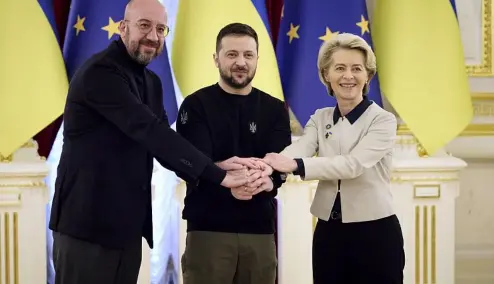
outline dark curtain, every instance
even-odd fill
[[[268,14],[271,30],[273,41],[274,46],[276,47],[277,40],[278,36],[281,17],[282,10],[283,6],[283,0],[266,0],[266,6]]]
[[[39,146],[38,152],[40,156],[44,157],[48,157],[55,139],[58,131],[62,122],[62,115],[58,118],[32,138],[37,141]],[[70,4],[70,0],[53,0],[53,5],[55,18],[57,29],[59,44],[62,50],[67,23]]]

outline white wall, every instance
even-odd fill
[[[494,283],[494,159],[478,160],[465,159],[469,166],[461,174],[461,193],[457,200],[456,215],[456,284],[490,284]]]

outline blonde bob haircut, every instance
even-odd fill
[[[326,75],[332,63],[332,57],[335,52],[340,49],[353,49],[361,51],[364,55],[365,63],[365,68],[368,74],[368,80],[363,90],[363,96],[367,95],[369,91],[369,85],[370,79],[377,73],[376,60],[375,55],[368,43],[362,38],[356,35],[348,33],[342,33],[331,37],[329,41],[324,42],[320,48],[317,61],[318,72],[320,80],[327,88],[329,95],[334,96],[334,94],[330,84],[326,79]]]

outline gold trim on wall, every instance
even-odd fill
[[[480,77],[490,76],[494,75],[492,53],[493,55],[492,35],[492,31],[494,28],[492,20],[492,0],[482,0],[481,8],[482,12],[481,31],[482,29],[482,50],[481,63],[477,65],[467,65],[466,69],[469,76]]]
[[[2,195],[2,199],[0,201],[0,207],[4,207],[17,206],[21,205],[22,201],[22,192],[19,190],[11,189],[13,190],[0,190],[0,194]]]
[[[441,196],[441,185],[439,184],[414,184],[413,187],[413,198],[416,199],[439,199]],[[435,188],[436,190],[436,194],[434,195],[421,195],[416,191],[421,188]]]
[[[428,273],[429,266],[428,259],[428,255],[429,257],[428,250],[428,207],[424,205],[423,210],[423,264],[423,283],[429,283],[428,278],[429,280]]]
[[[49,172],[48,170],[45,172],[0,172],[0,178],[5,179],[24,178],[34,178],[38,179],[43,180],[45,179]]]
[[[0,163],[8,163],[12,162],[13,158],[13,155],[3,156],[1,153],[0,155]]]
[[[473,93],[472,96],[474,115],[474,116],[479,117],[493,117],[494,119],[494,93]]]
[[[462,136],[494,136],[494,123],[490,123],[492,124],[472,124],[468,125],[464,131],[459,135]],[[397,134],[400,135],[413,135],[408,126],[404,125],[399,125],[398,127]]]
[[[406,177],[394,176],[390,178],[392,183],[413,182],[446,182],[455,181],[459,180],[459,177],[420,177],[422,176],[415,177],[411,176]]]
[[[494,93],[486,93],[481,92],[477,93],[471,93],[472,99],[475,103],[476,101],[479,102],[485,101],[494,102]]]
[[[417,206],[415,208],[415,284],[437,284],[437,259],[436,236],[437,232],[436,211],[436,205],[428,206]]]
[[[9,213],[7,212],[5,213],[4,214],[4,237],[5,241],[4,246],[4,250],[5,270],[5,283],[10,283],[10,231],[10,224]]]
[[[436,284],[437,283],[436,258],[436,206],[432,204],[431,209],[431,282],[432,284]]]
[[[0,222],[3,226],[3,244],[1,241],[2,238],[0,234],[0,245],[4,244],[3,245],[3,250],[0,246],[0,252],[3,253],[3,260],[0,256],[0,283],[12,283],[11,280],[13,276],[13,284],[19,284],[20,277],[19,276],[19,221],[19,217],[18,212],[4,212],[3,221],[0,217]],[[3,279],[6,282],[2,282],[2,277]],[[3,264],[3,270],[1,268]]]
[[[471,93],[474,112],[474,116],[490,117],[494,117],[494,93]],[[494,136],[494,123],[486,123],[480,124],[476,123],[472,123],[465,128],[465,130],[458,136]],[[397,135],[414,135],[406,124],[399,124],[397,131]],[[408,139],[401,139],[403,140],[398,139],[397,143],[402,145],[409,144],[413,144],[417,143],[416,139],[412,138]]]
[[[421,272],[420,267],[420,208],[419,206],[415,206],[415,282],[416,284],[420,284],[420,276]]]
[[[36,188],[43,189],[47,188],[47,186],[45,182],[39,181],[41,182],[34,182],[14,183],[0,183],[0,189],[7,188],[5,189],[20,188]],[[4,190],[0,190],[0,192],[4,192]]]

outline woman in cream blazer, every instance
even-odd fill
[[[329,94],[336,98],[338,106],[319,109],[312,115],[305,128],[303,136],[279,154],[273,153],[266,155],[264,161],[277,171],[299,175],[304,180],[318,180],[319,184],[311,208],[311,213],[318,218],[313,238],[313,284],[342,284],[346,283],[365,284],[386,284],[403,283],[403,272],[405,260],[402,234],[400,224],[394,212],[390,184],[391,166],[397,126],[396,117],[368,99],[369,82],[376,73],[376,58],[369,45],[360,37],[350,34],[340,34],[333,37],[320,48],[318,59],[318,70],[321,81],[327,87]]]

